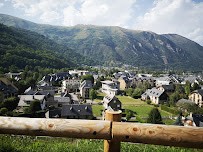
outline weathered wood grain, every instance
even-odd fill
[[[80,120],[60,119],[56,119],[34,118],[28,118],[8,117],[0,117],[0,134],[17,134],[22,135],[43,136],[47,136],[62,137],[77,138],[98,139],[111,139],[110,128],[110,121],[88,120]]]
[[[203,128],[201,127],[189,127],[183,126],[163,125],[151,124],[135,123],[131,123],[113,122],[112,127],[112,138],[115,140],[127,142],[143,143],[147,144],[164,145],[181,147],[202,148],[203,148]]]

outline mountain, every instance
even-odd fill
[[[106,26],[82,25],[77,25],[72,27],[68,27],[45,25],[38,24],[14,17],[6,15],[0,14],[0,23],[4,24],[8,26],[18,27],[37,32],[42,34],[48,38],[53,40],[59,44],[64,45],[74,50],[83,55],[90,57],[95,60],[99,64],[107,64],[111,63],[118,64],[124,64],[124,63],[149,69],[162,69],[166,68],[170,69],[195,70],[202,70],[203,47],[196,43],[190,40],[179,35],[173,34],[166,34],[160,35],[152,32],[146,31],[142,31],[125,29],[120,27]]]
[[[46,67],[59,69],[64,68],[76,67],[78,62],[79,63],[83,63],[83,60],[86,61],[86,58],[79,54],[74,52],[70,49],[68,49],[68,48],[58,44],[52,40],[49,39],[44,36],[34,32],[18,28],[10,27],[8,27],[2,24],[0,24],[0,59],[0,69],[4,71],[10,67],[13,66],[17,68],[18,69],[24,69],[26,65],[29,65],[33,67],[36,66],[40,66],[44,68],[46,68]]]

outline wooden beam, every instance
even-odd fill
[[[115,140],[127,142],[141,143],[159,145],[173,146],[180,147],[199,148],[203,149],[203,127],[191,127],[181,126],[165,125],[151,124],[135,123],[131,123],[113,122],[112,127],[112,133],[113,137],[111,137]]]
[[[60,137],[77,138],[98,139],[111,139],[111,134],[110,129],[111,122],[109,121],[89,120],[85,120],[57,119],[33,118],[8,117],[7,117],[0,117],[0,134],[14,134],[21,135],[42,136],[49,136]]]
[[[120,152],[120,141],[112,139],[113,140],[104,140],[104,152]],[[105,120],[109,121],[110,120],[111,122],[116,121],[118,122],[121,121],[122,111],[112,111],[106,110],[105,115]]]

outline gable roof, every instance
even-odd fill
[[[191,93],[197,93],[201,95],[202,97],[203,95],[203,89],[198,89],[200,90],[195,90]]]
[[[1,77],[0,76],[0,81],[3,82],[6,86],[10,86],[9,85],[13,87],[14,89],[18,91],[18,88],[10,82],[7,78]],[[1,84],[1,83],[0,82],[0,84]]]
[[[159,87],[163,87],[165,91],[170,90],[174,90],[174,89],[172,85],[163,85]]]
[[[43,91],[33,90],[30,86],[29,88],[25,90],[24,94],[27,95],[45,95],[45,96],[49,95],[54,96],[55,94],[54,90],[41,90]]]
[[[62,109],[61,114],[62,118],[64,116],[74,116],[81,115],[83,116],[86,115],[84,116],[88,115],[92,115],[92,109],[91,105],[87,104],[73,104],[69,105],[62,105]]]
[[[22,106],[22,107],[27,106],[31,105],[26,102],[27,101],[31,101],[38,100],[42,102],[45,98],[45,95],[21,95],[17,96],[20,98],[18,105],[18,106]]]
[[[110,94],[108,95],[106,95],[103,99],[103,103],[109,104],[107,103],[109,103],[113,100],[118,100],[119,101],[117,97],[114,96],[116,95]]]
[[[156,89],[157,88],[153,88],[151,89],[147,89],[145,93],[142,94],[143,97],[152,96],[156,97],[160,97],[164,92],[164,91]]]
[[[192,117],[193,117],[193,121],[194,121],[197,127],[203,127],[203,114],[193,114]]]
[[[80,88],[86,88],[84,87],[91,88],[92,88],[92,84],[90,80],[85,80],[80,84]]]

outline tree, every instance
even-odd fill
[[[86,74],[88,75],[83,75],[81,78],[82,83],[84,80],[90,80],[93,85],[94,83],[94,77],[90,74]]]
[[[132,96],[134,98],[138,98],[143,94],[143,90],[139,88],[136,88],[133,93]]]
[[[32,114],[37,112],[38,111],[42,110],[41,109],[40,101],[38,100],[34,100],[30,102],[30,106],[28,112]]]
[[[5,100],[2,102],[1,106],[6,108],[10,111],[14,110],[17,106],[19,101],[19,98],[17,97],[11,97],[7,99],[3,99]]]
[[[91,89],[90,92],[90,96],[91,100],[93,100],[97,98],[97,91],[93,89]]]
[[[175,92],[169,97],[169,101],[170,105],[175,106],[176,102],[181,98],[179,94],[180,93]]]
[[[188,85],[187,84],[184,88],[185,90],[185,94],[188,96],[191,91],[191,87]]]
[[[162,118],[160,113],[158,109],[157,108],[153,108],[150,112],[147,120],[148,123],[158,124],[162,124]]]
[[[198,84],[194,82],[192,89],[193,91],[201,88],[199,86]]]
[[[182,115],[182,112],[177,118],[174,124],[174,125],[183,126],[184,126],[182,122],[182,117],[181,119]]]

